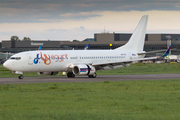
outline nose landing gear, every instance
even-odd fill
[[[23,79],[23,72],[18,71],[14,71],[11,73],[16,74],[20,75],[18,77],[19,79]]]

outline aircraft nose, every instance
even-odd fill
[[[9,61],[6,61],[3,65],[5,68],[10,69],[12,65],[11,65]]]
[[[6,60],[3,64],[3,65],[6,69],[7,65],[7,61]]]

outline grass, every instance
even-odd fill
[[[132,64],[128,67],[123,67],[118,69],[112,70],[103,70],[97,71],[97,75],[116,75],[133,74],[159,74],[176,73],[180,73],[180,63],[166,63],[156,64],[158,63],[151,64],[135,63],[137,64]],[[5,68],[1,65],[0,66],[0,77],[16,77],[19,75],[12,74],[12,72]],[[24,77],[34,77],[41,76],[36,73],[38,72],[34,72],[30,73],[23,73]],[[62,76],[62,73],[60,72],[55,76]]]
[[[118,119],[127,120],[148,120],[155,119],[167,120],[171,119],[175,120],[180,118],[180,108],[179,110],[180,102],[180,80],[148,80],[144,81],[112,81],[80,83],[47,83],[25,84],[0,84],[0,120],[35,120],[33,119],[40,120],[40,119],[47,120],[51,120],[49,119],[58,120],[64,119],[71,120],[120,120]]]
[[[120,120],[143,120],[160,119],[167,120],[171,119],[175,120],[180,118],[180,108],[179,110],[180,102],[180,78],[175,80],[156,80],[134,81],[112,81],[96,82],[74,83],[45,83],[23,84],[0,84],[0,120],[34,120],[34,119],[38,120],[42,119],[47,120],[53,119],[58,120],[64,119],[69,120],[90,120],[94,119],[103,120]],[[122,68],[114,70],[101,71],[97,71],[97,75],[124,74],[159,74],[176,73],[180,73],[180,64],[177,63],[173,64],[168,63],[156,64],[141,64],[133,64],[127,68]],[[18,76],[13,74],[2,66],[0,66],[0,77],[16,77]],[[36,73],[25,73],[24,76],[40,76]],[[60,76],[61,72],[57,75]]]
[[[123,67],[118,69],[112,70],[105,70],[97,71],[97,74],[100,75],[115,75],[132,74],[165,74],[176,73],[180,73],[180,63],[159,63],[161,64],[157,63],[149,64],[139,63],[135,63],[137,64],[132,64],[128,67]]]

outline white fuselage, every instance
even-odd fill
[[[8,60],[4,63],[5,67],[12,71],[27,72],[40,72],[63,71],[61,72],[67,71],[67,70],[70,65],[79,64],[86,64],[90,65],[94,63],[109,62],[124,61],[133,60],[131,59],[141,58],[145,56],[139,56],[137,55],[138,51],[129,51],[109,50],[53,50],[47,51],[49,50],[45,51],[31,51],[19,53],[14,55]],[[107,69],[109,67],[107,67],[103,69]],[[117,67],[115,68],[119,67],[121,66],[115,66]]]
[[[122,66],[126,66],[131,63],[137,60],[141,60],[154,59],[154,58],[141,59],[145,56],[137,53],[144,53],[143,49],[144,47],[144,43],[146,31],[148,16],[144,15],[141,19],[138,25],[129,40],[126,44],[113,50],[58,50],[36,51],[23,52],[15,55],[14,55],[2,65],[17,74],[21,74],[24,72],[39,72],[46,75],[53,75],[60,71],[64,72],[67,71],[67,76],[70,77],[74,77],[74,75],[88,75],[90,79],[91,78],[95,78],[96,77],[96,73],[95,73],[97,69],[115,69]],[[20,79],[22,79],[22,76],[19,76]]]

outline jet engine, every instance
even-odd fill
[[[94,67],[92,65],[80,64],[79,65],[75,65],[72,70],[73,74],[78,75],[91,75],[95,74],[95,70],[96,71]]]
[[[58,74],[58,72],[38,72],[39,75],[54,75]]]

